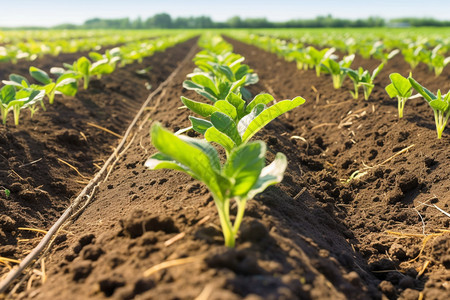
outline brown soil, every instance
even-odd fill
[[[20,258],[35,244],[35,240],[23,240],[37,236],[32,232],[18,230],[19,227],[27,227],[48,229],[70,203],[72,198],[81,190],[110,154],[117,140],[116,136],[87,124],[92,123],[106,128],[119,135],[123,133],[149,93],[145,85],[158,86],[173,71],[196,41],[192,40],[170,49],[163,53],[156,53],[139,64],[130,64],[99,80],[92,81],[88,90],[80,90],[75,97],[56,96],[54,105],[47,105],[47,111],[39,110],[31,121],[28,112],[21,114],[21,125],[14,128],[11,114],[6,126],[0,125],[0,180],[1,184],[0,205],[0,257]],[[29,69],[25,61],[7,69],[12,73],[24,74],[23,70]],[[151,71],[144,75],[138,75],[136,71],[150,66],[158,72]],[[39,61],[40,65],[52,65],[50,56]],[[2,188],[8,188],[11,192],[10,197],[6,198]],[[66,164],[62,160],[77,168],[80,175]],[[8,270],[3,265],[1,274]]]
[[[269,160],[279,151],[288,154],[289,166],[282,183],[269,189],[249,202],[236,249],[224,248],[214,203],[203,185],[185,175],[169,170],[149,171],[142,164],[155,151],[150,143],[147,119],[142,119],[143,129],[137,131],[137,137],[85,211],[66,232],[60,232],[51,253],[46,259],[47,281],[42,285],[38,277],[21,293],[22,298],[49,299],[219,299],[418,299],[423,294],[426,299],[450,299],[450,234],[439,230],[448,230],[450,219],[432,205],[448,212],[450,202],[449,142],[448,128],[441,141],[436,139],[432,111],[422,99],[410,100],[405,109],[405,119],[397,120],[396,100],[389,99],[384,91],[390,72],[409,73],[408,67],[398,55],[382,70],[370,100],[352,100],[348,89],[353,85],[347,80],[343,89],[335,91],[328,76],[315,77],[314,71],[298,71],[294,63],[288,63],[255,47],[232,41],[236,51],[247,58],[246,62],[259,74],[260,82],[250,88],[253,93],[269,92],[280,100],[300,95],[307,99],[307,103],[267,126],[257,137],[266,141],[270,147]],[[180,95],[200,99],[194,94],[181,88],[182,81],[194,67],[192,62],[184,65],[173,81],[150,106],[151,120],[157,120],[174,131],[188,125],[188,112],[181,109]],[[29,156],[26,145],[31,134],[9,128],[3,131],[7,138],[17,140],[20,157],[13,160],[18,165],[7,165],[1,169],[28,170],[17,166],[42,156]],[[432,90],[440,88],[445,92],[450,88],[448,69],[436,80],[423,65],[413,72],[416,79]],[[92,160],[94,155],[84,159],[85,149],[77,157],[70,147],[65,153],[50,146],[44,146],[76,165],[83,174],[93,174],[92,162],[83,167],[82,161]],[[61,198],[79,190],[82,184],[56,192],[47,198],[59,201],[59,208],[47,212],[49,223],[28,224],[46,229],[68,200],[61,203]],[[77,176],[54,160],[33,168],[40,170],[61,168],[66,173],[47,179],[59,178],[67,187]],[[146,269],[164,262],[189,256],[194,262],[179,265],[144,276]],[[32,178],[18,186],[53,188],[49,182],[39,181],[34,172]],[[3,204],[27,207],[21,198],[22,188]],[[354,64],[373,69],[378,62],[358,58]],[[356,170],[368,171],[363,177],[350,180]],[[17,224],[7,221],[8,231],[17,234]],[[11,248],[9,257],[21,258],[21,254]],[[98,136],[98,132],[88,127],[83,127],[91,136]],[[92,145],[107,145],[108,141],[91,141]],[[9,183],[16,178],[7,171]],[[42,145],[59,139],[55,136]],[[100,116],[94,116],[95,122],[100,123]],[[403,234],[396,235],[386,230]]]

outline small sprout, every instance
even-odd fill
[[[10,190],[2,186],[0,188],[4,189],[2,190],[6,197],[7,198],[9,198],[11,193]]]
[[[232,150],[226,162],[222,164],[215,148],[205,141],[182,136],[176,136],[156,122],[151,129],[152,144],[161,152],[155,154],[145,162],[145,166],[152,170],[163,169],[171,169],[184,172],[205,184],[211,193],[217,208],[225,242],[225,246],[234,247],[239,228],[243,218],[247,201],[263,191],[269,186],[281,182],[285,170],[287,166],[287,160],[285,154],[277,153],[273,162],[269,165],[265,166],[266,143],[258,141],[240,145]],[[237,212],[233,222],[230,215],[230,205],[233,200],[237,205]]]
[[[437,91],[437,95],[434,94],[420,84],[410,76],[408,79],[414,89],[420,94],[421,94],[433,110],[435,118],[436,127],[438,139],[441,139],[444,130],[450,117],[450,92],[444,95],[442,95],[440,90]]]
[[[412,88],[411,84],[409,80],[398,73],[393,73],[389,75],[391,82],[385,89],[388,94],[390,98],[397,97],[398,101],[398,108],[399,118],[402,118],[405,104],[407,100],[411,97],[412,93]]]
[[[328,59],[330,59],[335,50],[335,48],[325,48],[321,50],[317,50],[317,49],[311,46],[310,46],[306,48],[307,58],[308,64],[315,67],[316,75],[318,77],[320,77],[321,69],[322,71],[322,63]]]
[[[32,66],[29,70],[31,76],[36,80],[44,85],[38,88],[44,90],[49,99],[49,103],[53,105],[55,94],[59,93],[70,96],[74,96],[77,92],[76,75],[73,73],[69,72],[58,77],[55,83],[45,71],[44,71]]]
[[[352,54],[352,55],[345,56],[342,60],[338,62],[331,58],[329,58],[322,62],[321,66],[324,71],[332,76],[333,84],[334,89],[340,89],[342,86],[344,80],[347,75],[347,71],[350,67],[356,55]]]
[[[3,124],[6,124],[8,112],[12,110],[14,114],[14,122],[16,126],[19,125],[19,119],[20,111],[25,108],[35,105],[39,100],[40,102],[46,93],[43,91],[30,88],[23,88],[17,91],[15,90],[14,86],[10,85],[5,85],[0,91],[0,101],[1,107],[0,107],[2,118]]]
[[[361,66],[357,71],[347,68],[347,74],[354,84],[355,92],[350,91],[354,99],[358,99],[358,90],[361,85],[363,87],[364,97],[367,101],[374,87],[374,81],[377,76],[384,66],[384,63],[382,63],[373,71],[372,76],[368,70],[364,70]]]

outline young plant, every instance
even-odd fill
[[[298,69],[303,70],[308,70],[309,66],[308,59],[309,59],[309,55],[307,53],[305,49],[296,49],[288,54],[287,53],[286,60],[291,61],[295,60]]]
[[[321,50],[320,51],[315,48],[311,46],[310,46],[308,47],[307,47],[306,51],[309,57],[309,64],[314,66],[315,68],[317,78],[318,77],[320,77],[321,70],[322,68],[321,64],[325,61],[329,59],[332,54],[335,50],[335,48],[325,48]]]
[[[231,93],[241,92],[250,98],[249,92],[243,87],[258,82],[258,77],[248,65],[241,63],[245,58],[237,54],[226,51],[219,54],[212,51],[204,50],[195,55],[194,61],[199,68],[187,76],[191,79],[183,81],[183,87],[190,90],[193,90],[213,102],[225,99]],[[228,49],[224,43],[219,43],[212,48],[216,51],[220,51],[220,49]]]
[[[356,55],[352,54],[352,55],[345,56],[342,60],[338,62],[331,58],[329,58],[322,62],[322,68],[326,73],[331,74],[334,88],[337,89],[341,88],[344,80],[347,74],[347,71],[350,67]]]
[[[16,126],[19,125],[20,110],[34,105],[44,97],[45,93],[44,91],[28,88],[23,88],[16,92],[14,86],[10,85],[6,85],[0,90],[1,112],[3,124],[6,124],[8,112],[12,110],[14,114],[14,122]]]
[[[212,105],[195,101],[181,96],[181,100],[191,111],[209,120],[203,119],[191,116],[189,117],[194,130],[204,135],[206,140],[211,142],[215,142],[223,146],[229,156],[233,149],[248,142],[256,133],[271,121],[284,113],[301,105],[306,101],[301,97],[296,97],[291,100],[285,100],[277,102],[271,106],[266,106],[275,99],[269,94],[262,94],[255,96],[253,100],[248,104],[238,95],[232,93],[224,100],[217,101]]]
[[[75,96],[77,92],[77,86],[76,79],[77,79],[75,74],[71,73],[62,74],[56,81],[53,81],[46,72],[42,70],[32,66],[29,70],[30,74],[34,79],[44,85],[39,87],[39,89],[45,90],[45,94],[48,98],[51,105],[54,101],[55,94],[60,93],[69,96]]]
[[[443,70],[450,62],[450,57],[444,57],[444,56],[437,53],[434,53],[432,56],[431,60],[431,64],[434,70],[435,74],[436,78],[437,77],[441,74]]]
[[[350,91],[354,99],[358,99],[358,91],[359,87],[363,86],[364,98],[367,101],[374,87],[374,79],[378,76],[379,72],[383,69],[385,63],[382,63],[373,71],[371,75],[368,70],[364,70],[361,66],[357,71],[351,69],[347,69],[347,74],[354,84],[355,92]]]
[[[62,94],[72,96],[76,94],[77,90],[76,75],[72,72],[67,72],[64,74],[60,74],[56,82],[51,79],[48,74],[44,71],[34,67],[30,67],[29,72],[32,77],[43,85],[34,84],[30,84],[28,80],[24,77],[20,75],[15,74],[11,74],[8,81],[1,81],[5,84],[14,86],[16,90],[24,89],[28,89],[43,90],[45,94],[49,99],[49,103],[53,105],[55,94]],[[45,106],[42,98],[40,101],[42,107],[45,111]]]
[[[115,62],[111,64],[108,59],[104,59],[97,61],[93,63],[87,58],[83,56],[73,63],[73,65],[67,64],[63,65],[73,72],[77,75],[77,78],[83,79],[83,88],[86,89],[88,88],[90,80],[93,76],[101,77],[101,75],[108,74],[112,73],[115,69]]]
[[[397,97],[398,101],[398,108],[399,118],[403,118],[403,113],[406,101],[411,97],[412,93],[412,88],[411,84],[409,80],[398,73],[393,73],[389,75],[391,82],[385,89],[388,94],[390,98]]]
[[[437,133],[438,139],[441,139],[444,130],[450,117],[450,92],[444,95],[442,95],[440,90],[437,91],[437,96],[424,87],[411,77],[408,78],[408,79],[414,89],[420,94],[421,94],[433,110],[435,119]]]
[[[152,170],[161,169],[171,169],[184,172],[204,183],[212,194],[219,216],[226,247],[234,247],[239,228],[243,218],[247,201],[263,191],[269,186],[281,182],[285,170],[287,166],[287,160],[285,154],[277,153],[273,162],[265,167],[266,144],[260,141],[244,144],[233,149],[225,163],[221,164],[219,156],[215,148],[205,141],[182,136],[177,136],[166,130],[161,125],[156,123],[151,128],[152,143],[160,152],[153,155],[146,161],[145,166]],[[230,205],[233,200],[237,205],[237,212],[233,223],[230,214]]]
[[[5,195],[6,198],[9,198],[11,193],[9,189],[2,187],[0,187]]]
[[[402,53],[405,61],[410,65],[412,71],[413,70],[414,70],[421,61],[419,54],[421,52],[422,48],[421,46],[417,47],[415,47],[412,45],[408,48],[402,49]]]
[[[400,49],[395,49],[389,52],[385,52],[385,47],[383,43],[384,42],[378,41],[373,45],[371,52],[372,57],[375,59],[381,60],[381,61],[384,65],[389,60],[399,53],[400,53]]]

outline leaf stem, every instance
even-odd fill
[[[238,232],[244,215],[247,199],[242,199],[239,201],[237,201],[238,208],[236,216],[233,227],[233,232],[234,236],[236,236]]]
[[[225,246],[228,247],[233,248],[235,245],[235,235],[233,232],[233,230],[229,216],[229,199],[228,201],[228,205],[227,205],[226,201],[222,201],[222,200],[215,197],[214,196],[216,206],[218,210],[219,217],[225,242]]]

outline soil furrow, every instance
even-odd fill
[[[294,63],[288,63],[267,52],[233,40],[229,40],[260,77],[260,81],[249,89],[254,93],[270,92],[279,100],[300,95],[307,99],[307,103],[268,125],[256,138],[266,141],[270,149],[269,162],[277,151],[288,154],[289,165],[284,180],[249,202],[236,249],[225,249],[214,204],[205,187],[186,175],[167,170],[151,171],[145,169],[143,163],[154,152],[148,132],[151,122],[158,121],[173,131],[189,126],[187,110],[179,109],[181,95],[201,101],[193,92],[182,89],[182,82],[194,67],[193,63],[186,64],[178,75],[149,108],[149,114],[141,121],[142,129],[89,206],[67,231],[58,236],[56,245],[47,259],[47,282],[23,293],[23,298],[46,299],[192,299],[200,295],[209,299],[418,299],[421,293],[428,299],[446,299],[450,297],[446,283],[449,279],[448,264],[449,235],[438,231],[449,227],[449,218],[432,207],[420,204],[434,205],[448,211],[450,181],[448,129],[442,140],[436,140],[431,109],[420,99],[410,100],[405,109],[405,120],[397,120],[396,100],[389,99],[384,91],[389,72],[409,73],[407,66],[397,56],[383,69],[370,100],[351,100],[348,80],[342,90],[334,90],[329,76],[315,77],[315,71],[298,71]],[[427,70],[421,67],[413,72],[419,81],[432,89],[449,90],[449,70],[438,81],[433,79]],[[195,258],[193,262],[158,271],[147,277],[143,276],[146,270],[163,262],[186,257]],[[428,235],[432,233],[421,255],[413,262],[423,246],[422,225]],[[358,58],[355,63],[370,68],[377,62]],[[417,233],[417,238],[389,234],[385,231]],[[350,177],[356,170],[361,170],[359,178]],[[428,262],[424,275],[417,273]]]
[[[99,80],[94,80],[88,90],[80,90],[76,97],[56,97],[54,105],[47,105],[47,111],[39,111],[34,119],[24,116],[19,127],[9,125],[0,127],[0,181],[4,187],[10,189],[11,195],[0,200],[0,256],[9,258],[20,259],[37,242],[38,233],[17,229],[21,227],[29,227],[43,229],[49,228],[76,195],[104,162],[115,146],[117,137],[92,125],[97,125],[121,135],[150,92],[145,85],[158,86],[176,67],[195,43],[194,39],[168,49],[163,53],[156,53],[139,64],[131,64]],[[139,75],[135,71],[150,66],[155,70],[144,75]],[[8,270],[6,266],[2,266],[2,274]]]

